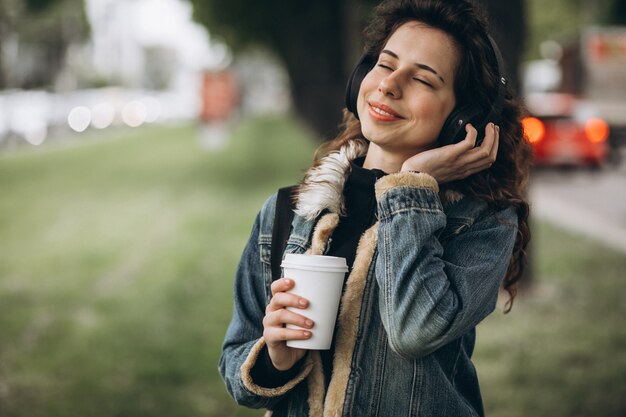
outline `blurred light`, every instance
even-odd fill
[[[595,143],[600,143],[604,142],[608,139],[609,133],[609,128],[608,124],[604,120],[597,118],[592,118],[585,123],[584,128],[586,136],[590,142]]]
[[[558,90],[563,78],[563,74],[560,66],[558,62],[553,60],[535,60],[526,63],[524,69],[524,85],[525,95],[528,96],[533,93],[548,92]]]
[[[40,145],[44,142],[47,137],[48,132],[47,127],[43,121],[33,121],[33,123],[23,132],[24,138],[27,141],[31,144],[36,146]]]
[[[113,106],[107,103],[99,103],[93,107],[92,112],[92,120],[91,122],[94,127],[98,129],[103,129],[111,125],[113,122],[115,114],[115,110]]]
[[[140,101],[135,100],[130,102],[125,105],[122,111],[122,119],[128,126],[133,127],[137,127],[142,125],[146,120],[147,114],[147,110],[145,105]]]
[[[77,132],[82,132],[87,129],[87,128],[91,122],[92,115],[90,110],[84,106],[77,106],[71,110],[68,116],[68,123],[71,129]]]
[[[157,121],[160,116],[162,111],[162,107],[160,102],[156,98],[152,97],[144,97],[141,101],[144,105],[146,109],[146,113],[145,122],[151,123]]]
[[[558,61],[562,58],[563,54],[563,49],[561,45],[557,42],[553,40],[548,40],[541,43],[539,47],[541,56],[545,59],[553,60]]]
[[[537,118],[533,117],[525,117],[522,121],[522,125],[525,135],[530,143],[536,143],[540,141],[544,138],[545,132],[545,127],[542,121]]]
[[[226,45],[221,43],[214,43],[211,48],[210,61],[211,67],[217,70],[222,69],[227,67],[231,64],[232,60],[232,55],[230,51]]]

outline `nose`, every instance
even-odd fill
[[[393,98],[400,98],[402,94],[400,83],[397,77],[398,77],[397,71],[393,71],[383,78],[381,80],[379,84],[378,89],[383,95]]]

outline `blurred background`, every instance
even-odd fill
[[[183,0],[1,0],[0,11],[0,416],[260,416],[263,412],[236,407],[228,395],[216,369],[221,343],[231,315],[233,273],[259,207],[279,187],[296,183],[310,163],[315,147],[335,134],[341,115],[345,82],[361,51],[361,32],[376,0],[320,0],[315,2]],[[523,125],[536,156],[529,189],[533,232],[530,269],[512,312],[504,316],[501,305],[479,328],[475,357],[488,416],[626,416],[626,337],[623,272],[626,268],[626,2],[618,0],[482,0],[506,61],[509,76],[527,110]]]

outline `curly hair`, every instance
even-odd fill
[[[479,7],[470,0],[447,1],[443,0],[388,0],[375,7],[373,20],[365,30],[365,53],[377,57],[383,49],[386,42],[398,27],[410,21],[417,21],[440,30],[450,35],[458,47],[460,58],[455,74],[454,90],[458,106],[471,102],[488,109],[496,96],[500,80],[495,55],[487,35],[487,19]],[[442,185],[441,189],[452,189],[487,202],[492,209],[496,210],[512,206],[516,209],[519,221],[517,234],[512,256],[502,286],[509,294],[509,299],[505,307],[505,313],[510,311],[517,292],[517,283],[523,274],[527,261],[526,248],[530,238],[529,217],[529,206],[525,196],[532,156],[532,150],[523,133],[521,122],[521,108],[507,85],[500,123],[500,135],[498,153],[495,161],[491,167],[463,179]],[[316,150],[314,166],[318,164],[321,158],[352,140],[364,141],[359,120],[348,111],[344,109],[344,120],[339,135],[333,140],[323,144]]]

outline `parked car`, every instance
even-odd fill
[[[610,132],[609,124],[589,109],[584,109],[573,95],[557,93],[536,93],[526,97],[527,107],[531,113],[522,120],[525,135],[533,146],[535,157],[535,166],[561,165],[601,166],[609,160],[611,151],[608,140]]]
[[[619,163],[620,148],[626,146],[626,50],[626,26],[591,26],[583,29],[579,35],[567,38],[561,38],[559,42],[549,40],[542,43],[540,48],[543,59],[526,62],[524,67],[523,94],[530,117],[524,121],[524,128],[535,150],[537,165],[602,165],[608,162]]]

